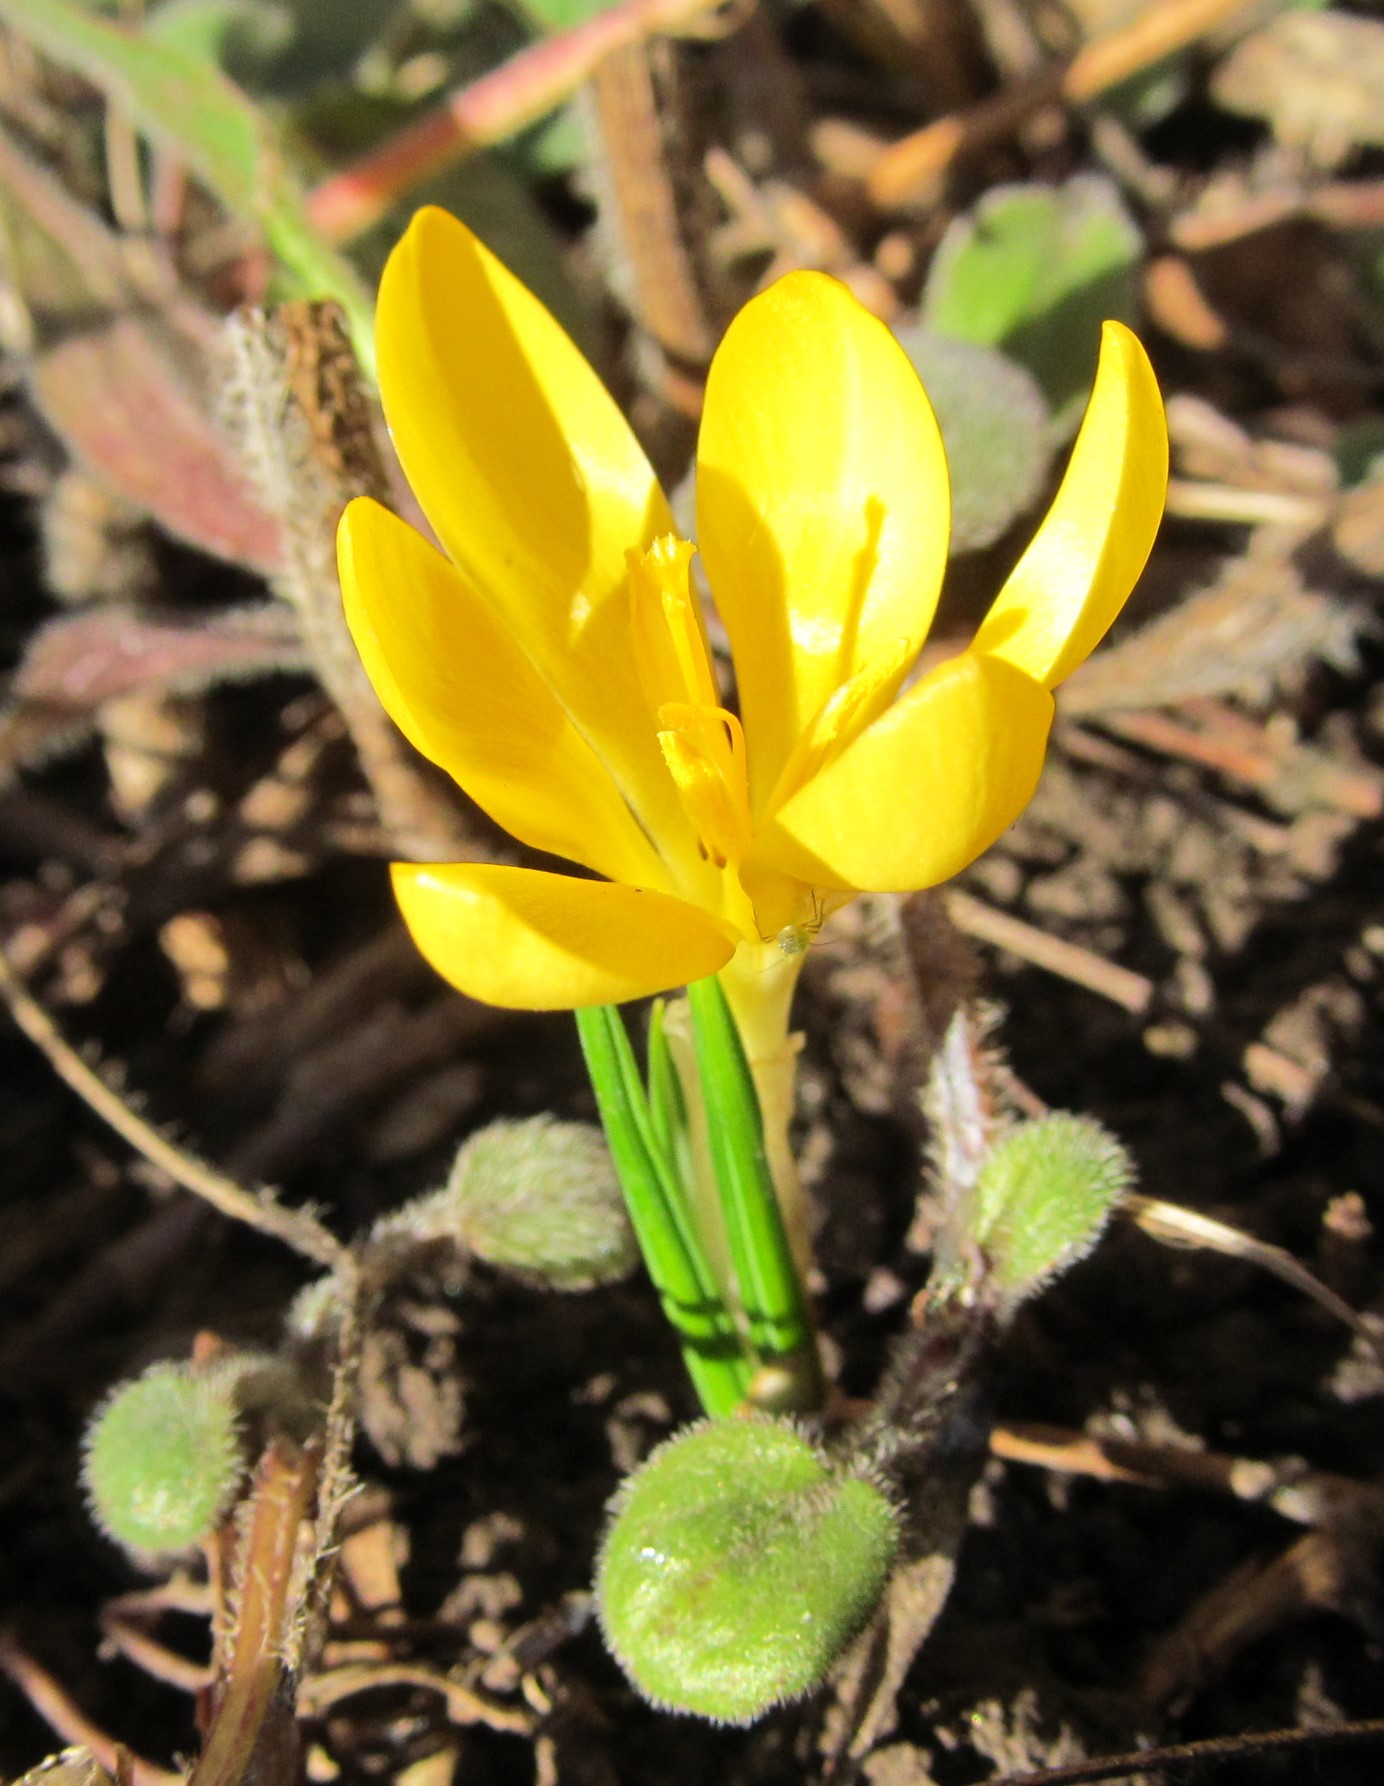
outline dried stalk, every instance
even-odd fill
[[[273,587],[295,609],[317,676],[345,719],[393,847],[412,860],[450,860],[467,853],[461,816],[426,780],[420,764],[385,714],[365,672],[345,623],[335,561],[335,528],[346,502],[360,494],[388,500],[388,482],[375,444],[373,418],[340,311],[333,304],[296,302],[269,313],[248,308],[237,313],[225,328],[223,420],[266,509],[282,522],[283,559]]]
[[[267,1189],[253,1193],[168,1140],[134,1110],[68,1044],[49,1015],[26,990],[4,952],[0,950],[0,992],[20,1029],[42,1052],[61,1079],[103,1120],[146,1160],[227,1217],[280,1240],[302,1256],[336,1271],[353,1271],[352,1256],[308,1208],[291,1210],[281,1206]]]

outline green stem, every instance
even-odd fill
[[[616,1008],[605,1006],[575,1012],[581,1042],[610,1148],[642,1253],[667,1318],[679,1336],[687,1369],[707,1414],[728,1413],[744,1401],[752,1373],[733,1316],[717,1286],[690,1219],[685,1196],[655,1132],[648,1102],[624,1025]]]

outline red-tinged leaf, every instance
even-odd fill
[[[220,682],[276,672],[306,670],[308,661],[289,610],[276,607],[235,610],[198,623],[151,616],[127,607],[106,606],[51,623],[34,636],[12,684],[10,697],[65,706],[75,711],[92,711],[109,700],[140,691],[190,692]]]
[[[129,301],[131,294],[117,236],[72,197],[55,177],[0,129],[0,214],[6,227],[0,245],[7,271],[28,311],[40,327],[92,315],[93,307],[113,311]]]
[[[10,138],[0,131],[0,259],[24,310],[24,330],[9,332],[5,345],[26,355],[34,399],[76,459],[176,536],[208,552],[267,573],[277,568],[281,558],[279,522],[263,510],[213,422],[208,371],[217,323],[160,269],[145,265],[142,279],[131,267],[139,252],[108,229]]]
[[[158,326],[148,316],[126,315],[93,332],[69,338],[36,358],[29,382],[46,418],[77,458],[174,535],[214,555],[270,574],[282,557],[280,524],[259,506],[229,452],[181,376],[170,344],[160,343]]]
[[[0,782],[24,765],[39,762],[76,745],[87,736],[106,702],[140,692],[192,693],[212,685],[274,673],[305,671],[309,666],[290,610],[277,606],[233,611],[198,623],[150,616],[128,607],[107,605],[53,622],[34,636],[11,684],[9,700],[0,715]]]

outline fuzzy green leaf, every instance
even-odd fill
[[[913,325],[895,328],[896,335],[922,379],[942,433],[952,490],[952,555],[989,546],[1036,501],[1042,489],[1052,457],[1050,410],[1028,370],[997,350]]]
[[[542,1115],[522,1121],[497,1121],[471,1135],[458,1151],[445,1191],[424,1201],[430,1220],[447,1223],[447,1232],[485,1262],[557,1289],[577,1290],[615,1281],[634,1270],[639,1253],[608,1147],[600,1131],[586,1124],[561,1123]]]
[[[982,1166],[968,1211],[968,1236],[985,1255],[990,1281],[1014,1307],[1090,1251],[1133,1175],[1130,1159],[1121,1144],[1092,1118],[1056,1111],[1015,1128],[1001,1138]]]
[[[597,1584],[599,1614],[610,1649],[641,1693],[655,1705],[733,1724],[749,1723],[776,1704],[812,1692],[872,1611],[887,1581],[898,1541],[894,1511],[878,1487],[830,1465],[795,1427],[760,1415],[711,1422],[681,1433],[658,1449],[618,1493],[600,1559]]]
[[[140,1377],[118,1386],[93,1417],[86,1433],[83,1478],[93,1515],[103,1530],[120,1544],[138,1550],[156,1552],[184,1550],[208,1534],[226,1511],[243,1468],[238,1436],[234,1377],[224,1372],[201,1373],[189,1367],[169,1363],[154,1365]]]
[[[1000,349],[1031,371],[1054,413],[1054,439],[1064,439],[1074,431],[1094,379],[1102,321],[1112,319],[1133,323],[1137,313],[1137,275],[1143,240],[1111,181],[1100,175],[1078,175],[1062,186],[1015,185],[992,188],[972,211],[949,226],[931,263],[922,301],[921,321],[929,330]]]

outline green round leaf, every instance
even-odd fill
[[[470,1136],[458,1153],[446,1190],[429,1207],[448,1218],[450,1232],[482,1260],[561,1289],[580,1289],[626,1277],[639,1260],[619,1181],[604,1137],[595,1127],[540,1116],[526,1120],[496,1122]]]
[[[222,1371],[203,1375],[177,1364],[158,1364],[134,1380],[118,1386],[93,1417],[86,1433],[83,1480],[96,1522],[117,1542],[140,1551],[183,1550],[211,1532],[228,1507],[243,1468],[238,1439],[233,1377]]]
[[[1054,414],[1053,439],[1062,441],[1075,431],[1096,371],[1101,323],[1109,318],[1132,323],[1136,318],[1138,266],[1143,252],[1142,238],[1112,182],[1102,175],[1082,174],[1057,187],[1034,184],[996,187],[947,229],[930,266],[920,310],[923,325],[944,335],[1002,349],[1032,373]]]
[[[952,486],[952,555],[992,544],[1040,495],[1052,457],[1049,409],[1035,381],[1022,366],[995,349],[960,340],[911,324],[894,331],[918,372],[934,408],[943,438]]]
[[[1115,1204],[1134,1176],[1125,1148],[1094,1119],[1058,1111],[1017,1127],[1001,1138],[981,1168],[976,1187],[971,1236],[985,1254],[993,1282],[1015,1302],[1023,1300],[1092,1249]]]
[[[638,1690],[655,1705],[733,1724],[749,1723],[776,1704],[813,1691],[875,1606],[888,1578],[897,1543],[895,1513],[876,1485],[832,1467],[795,1426],[760,1416],[735,1416],[691,1428],[660,1447],[619,1492],[602,1552],[597,1581],[598,1608],[608,1645]]]

